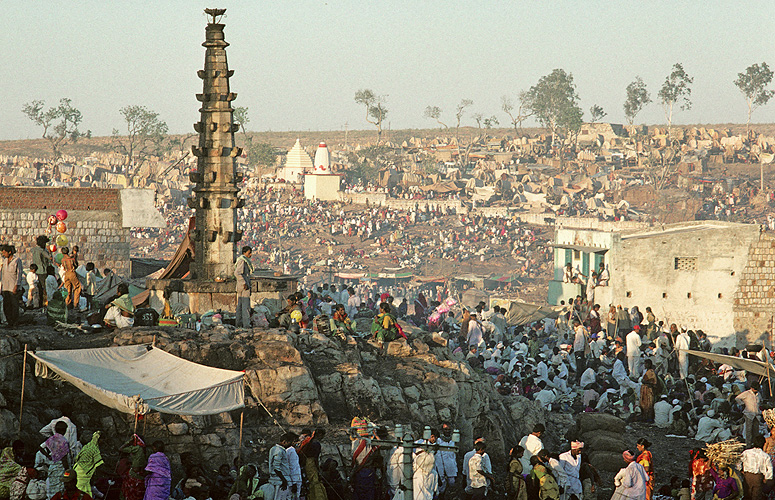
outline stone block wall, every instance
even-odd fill
[[[764,232],[760,239],[751,245],[748,252],[748,261],[740,277],[739,285],[734,297],[734,326],[736,331],[738,347],[751,343],[763,343],[769,349],[772,345],[773,317],[775,313],[775,236]]]
[[[94,262],[98,269],[109,268],[123,276],[129,276],[130,248],[129,240],[130,228],[122,227],[121,206],[118,189],[27,187],[0,187],[0,242],[14,245],[26,269],[31,261],[31,252],[37,236],[45,234],[48,225],[47,218],[61,208],[68,211],[66,235],[70,241],[69,246],[78,245],[81,251],[79,260],[83,264]],[[57,235],[53,229],[49,237],[53,240]]]

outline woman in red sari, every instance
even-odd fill
[[[643,466],[648,475],[648,481],[646,487],[646,500],[652,500],[654,485],[654,478],[653,457],[651,453],[648,449],[652,444],[645,438],[640,438],[636,444],[639,454],[636,459],[637,463]]]

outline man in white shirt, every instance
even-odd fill
[[[566,481],[567,487],[564,493],[566,499],[575,494],[577,498],[582,498],[583,489],[580,477],[581,456],[581,451],[584,446],[584,442],[572,441],[570,451],[560,454],[559,459],[560,463],[566,476]]]
[[[680,377],[683,381],[688,375],[688,355],[685,351],[689,349],[690,343],[689,337],[685,329],[682,329],[681,333],[676,338],[675,343],[675,347],[678,351],[678,360]]]
[[[290,474],[289,462],[286,448],[291,445],[292,441],[289,435],[285,434],[280,438],[279,443],[275,445],[270,449],[269,456],[269,481],[263,488],[265,500],[287,500],[290,493],[290,487],[288,481]]]
[[[715,418],[715,410],[709,409],[704,416],[699,419],[695,439],[701,441],[708,443],[712,443],[718,441],[723,441],[731,438],[731,432],[721,420]]]
[[[347,291],[349,295],[346,303],[348,316],[351,318],[355,317],[361,304],[361,300],[359,296],[355,292],[353,288],[349,288]]]
[[[765,437],[758,435],[753,438],[753,448],[744,451],[741,455],[738,469],[742,471],[744,479],[750,494],[745,497],[754,500],[762,500],[762,486],[765,481],[770,481],[773,477],[773,471],[772,462],[770,456],[762,449],[765,443]]]
[[[546,381],[542,380],[538,382],[538,387],[541,389],[534,396],[535,401],[538,401],[542,406],[548,410],[552,409],[551,408],[551,404],[555,401],[557,396],[552,390],[548,389]]]
[[[526,450],[520,460],[523,466],[523,474],[529,473],[531,469],[530,458],[535,455],[545,447],[540,439],[545,431],[544,425],[538,422],[534,427],[532,433],[522,438],[519,443],[520,446]]]
[[[474,443],[474,449],[468,452],[464,457],[462,466],[463,470],[463,474],[466,478],[467,486],[471,486],[470,460],[477,452],[476,446],[480,444],[484,445],[485,443],[484,438],[477,438]],[[490,470],[492,470],[491,463],[489,455],[485,452],[482,456],[482,464]]]
[[[629,372],[631,377],[638,378],[640,375],[640,364],[641,350],[640,350],[642,343],[640,335],[640,325],[635,325],[630,333],[626,337],[626,344]]]
[[[302,478],[298,454],[292,443],[286,449],[289,466],[289,473],[288,482],[290,486],[290,492],[287,500],[298,500],[300,494]],[[289,433],[289,438],[293,443],[299,437],[294,434]]]
[[[70,464],[72,464],[76,456],[82,447],[78,439],[77,428],[70,418],[72,414],[72,407],[66,403],[61,406],[60,409],[62,416],[53,420],[38,431],[46,438],[50,437],[54,434],[56,423],[61,421],[67,423],[67,430],[64,436],[69,445],[69,450],[68,459]]]
[[[735,401],[744,405],[743,414],[745,418],[745,429],[744,429],[746,444],[752,443],[752,439],[756,429],[758,427],[757,418],[760,413],[758,392],[760,387],[758,381],[752,381],[749,389],[736,396]]]
[[[438,492],[440,498],[444,496],[445,491],[453,489],[458,472],[457,461],[455,451],[438,451],[436,454],[436,460],[435,465],[439,478],[439,488]],[[453,430],[451,426],[445,423],[442,427],[441,435],[437,441],[440,446],[453,446],[452,435]]]
[[[662,395],[660,401],[654,405],[654,415],[655,413],[654,421],[655,425],[660,428],[668,428],[672,422],[672,415],[673,407],[668,400],[668,395]]]
[[[469,459],[468,464],[471,492],[471,500],[484,500],[486,495],[488,480],[493,481],[492,470],[488,462],[484,461],[483,457],[485,453],[486,446],[484,442],[480,442],[475,445],[475,454]]]

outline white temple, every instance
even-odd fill
[[[304,176],[304,194],[306,199],[314,199],[328,201],[335,200],[339,200],[340,176],[331,172],[330,167],[330,154],[325,142],[321,142],[318,147],[315,155],[314,170]]]
[[[310,157],[303,148],[298,138],[295,144],[286,155],[286,160],[284,165],[280,170],[278,177],[290,183],[302,183],[305,174],[310,173],[314,170],[314,166]]]

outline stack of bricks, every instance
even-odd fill
[[[758,241],[750,245],[748,256],[748,260],[739,281],[738,288],[734,297],[734,326],[737,333],[737,345],[743,345],[753,342],[765,342],[768,348],[773,326],[773,316],[775,312],[775,237],[764,232]]]
[[[122,227],[121,205],[117,189],[29,187],[0,187],[0,242],[14,245],[26,268],[31,261],[31,252],[37,236],[46,234],[49,217],[62,209],[69,213],[65,221],[69,246],[78,245],[81,251],[79,261],[83,264],[93,262],[98,269],[110,268],[119,275],[128,276],[130,260],[129,229]],[[53,228],[49,236],[53,242],[58,233]]]

